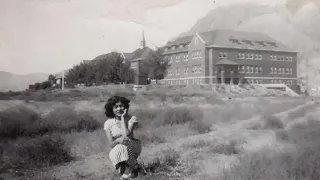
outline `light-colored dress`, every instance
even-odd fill
[[[128,167],[135,168],[137,165],[137,159],[141,153],[141,144],[139,140],[134,138],[130,138],[126,145],[120,144],[118,144],[114,147],[113,147],[109,153],[109,157],[114,167],[118,167],[116,165],[121,162],[125,162],[130,166]],[[120,121],[113,118],[111,119],[108,119],[104,124],[104,130],[110,132],[113,139],[114,140],[118,138],[122,135],[121,125]],[[137,122],[136,116],[132,116],[129,121],[128,123],[128,127],[132,125],[133,123]]]

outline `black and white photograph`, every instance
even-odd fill
[[[0,0],[0,180],[218,180],[316,180],[320,179],[320,70],[320,0]]]

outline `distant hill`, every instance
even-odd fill
[[[43,73],[35,73],[24,75],[17,75],[12,73],[1,71],[0,72],[0,92],[3,92],[11,90],[12,91],[19,91],[23,90],[28,89],[29,85],[32,84],[39,82],[42,82],[48,79],[49,74]]]
[[[205,31],[220,29],[225,29],[264,33],[288,46],[293,49],[298,51],[300,56],[309,57],[309,77],[311,84],[320,84],[320,77],[319,73],[320,65],[320,14],[319,10],[310,4],[302,8],[300,11],[293,15],[292,16],[284,5],[271,6],[245,3],[236,4],[226,7],[217,8],[211,11],[205,16],[197,21],[191,29],[179,35],[179,36],[183,36]],[[305,76],[306,70],[306,58],[302,58],[300,65],[300,76]]]

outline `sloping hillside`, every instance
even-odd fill
[[[309,57],[309,80],[317,85],[317,80],[320,85],[320,78],[317,74],[319,67],[318,57],[320,57],[320,36],[319,32],[320,24],[320,12],[311,5],[308,5],[292,16],[284,5],[270,6],[245,3],[247,4],[235,4],[231,6],[218,8],[211,11],[204,17],[198,20],[190,30],[179,35],[183,36],[205,31],[217,29],[226,29],[264,33],[298,51],[300,56],[305,58],[301,58],[300,67],[300,76],[305,76],[306,70],[306,57]]]
[[[1,71],[0,72],[0,92],[9,91],[9,90],[14,91],[18,91],[27,89],[30,84],[33,84],[37,82],[41,82],[47,80],[49,74],[43,73],[36,73],[25,75],[17,75],[12,73]]]

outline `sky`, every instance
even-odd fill
[[[140,47],[140,42],[142,34],[143,29],[148,46],[152,48],[163,45],[169,40],[183,32],[188,31],[196,22],[200,18],[206,15],[209,11],[219,7],[235,3],[239,3],[254,2],[262,4],[272,4],[284,2],[286,0],[0,0],[0,71],[5,71],[17,74],[24,74],[44,72],[45,73],[55,73],[79,63],[83,60],[90,60],[99,55],[115,50],[123,52],[131,52]]]

